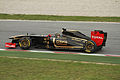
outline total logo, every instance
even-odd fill
[[[97,39],[103,39],[103,37],[97,36],[92,36],[92,38]]]

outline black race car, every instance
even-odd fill
[[[14,48],[16,48],[18,46],[22,49],[26,49],[24,50],[31,48],[31,47],[40,48],[55,49],[71,49],[84,50],[84,51],[89,53],[98,51],[98,50],[102,49],[103,45],[104,47],[106,42],[107,37],[107,33],[100,30],[91,31],[91,38],[85,35],[78,31],[74,30],[67,30],[63,28],[62,31],[62,35],[61,35],[58,33],[57,33],[54,35],[48,34],[50,35],[27,35],[29,34],[25,35],[19,35],[10,37],[9,39],[12,39],[12,42],[10,43],[5,43],[5,47]]]

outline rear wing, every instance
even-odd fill
[[[93,40],[96,44],[98,46],[105,46],[107,38],[107,32],[103,32],[102,30],[93,30],[95,31],[91,31],[91,40]]]

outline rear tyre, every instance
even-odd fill
[[[19,41],[19,44],[20,48],[25,50],[30,48],[31,46],[31,39],[27,37],[23,37],[25,38],[21,38]]]
[[[95,43],[96,42],[89,40],[91,41],[87,41],[85,45],[85,52],[90,53],[95,52],[96,51],[96,47],[97,47]]]
[[[102,48],[102,46],[98,46],[97,49],[97,51],[100,51]]]

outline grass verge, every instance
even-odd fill
[[[78,63],[66,62],[49,61],[47,60],[33,60],[18,58],[19,59],[10,58],[0,57],[0,80],[119,80],[120,78],[120,65],[107,65],[89,64]],[[24,53],[24,54],[29,55],[28,53]],[[46,55],[48,55],[47,53]]]
[[[120,17],[95,17],[81,16],[62,16],[48,15],[32,15],[18,14],[0,14],[0,19],[10,19],[25,20],[45,20],[60,21],[90,21],[105,22],[120,22]]]
[[[28,52],[18,51],[20,52],[16,51],[0,51],[0,56],[6,56],[15,57],[30,58],[34,58],[45,59],[49,59],[64,60],[79,61],[93,62],[104,63],[116,64],[120,64],[120,57],[112,57],[108,56],[110,57],[100,56],[89,56],[85,55],[73,54],[59,54],[45,53],[32,52]]]

